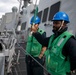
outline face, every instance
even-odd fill
[[[61,26],[62,22],[63,21],[53,21],[53,32],[57,32]]]

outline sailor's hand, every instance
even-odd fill
[[[75,74],[75,70],[74,70],[70,72],[72,73],[70,74]]]
[[[37,33],[37,30],[33,24],[31,27],[31,32],[35,33],[36,31]]]

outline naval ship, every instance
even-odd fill
[[[0,20],[0,75],[27,75],[26,65],[25,60],[26,47],[27,39],[28,33],[29,35],[31,25],[30,24],[30,18],[35,14],[36,8],[37,6],[38,8],[37,15],[40,17],[41,21],[39,27],[46,31],[46,35],[47,37],[51,35],[52,33],[52,23],[51,21],[55,13],[59,11],[63,11],[67,13],[69,15],[70,19],[70,24],[68,24],[68,31],[74,34],[75,38],[76,36],[76,28],[75,30],[76,26],[75,24],[76,20],[75,18],[76,16],[76,7],[75,9],[76,0],[35,0],[34,4],[33,1],[34,0],[20,0],[19,3],[20,1],[19,10],[16,6],[12,7],[12,12],[8,12],[4,14]],[[45,66],[41,66],[44,68],[44,75],[47,75],[48,72]],[[71,75],[76,75],[75,70],[74,73]],[[22,4],[23,1],[23,6]]]

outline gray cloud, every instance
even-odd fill
[[[5,8],[7,7],[0,7],[0,12],[5,12],[9,10]]]
[[[0,2],[4,3],[10,1],[8,0],[0,0]]]
[[[17,6],[18,7],[19,6],[19,2],[16,0],[0,0],[0,19],[2,15],[7,12],[11,12],[13,10],[11,10],[13,6]]]
[[[13,3],[17,2],[17,0],[0,0],[1,3]]]

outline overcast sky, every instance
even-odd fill
[[[7,12],[12,12],[12,10],[11,10],[13,6],[19,7],[19,3],[18,0],[0,0],[0,19],[2,16],[3,15]]]
[[[17,2],[21,0],[0,0],[0,19],[2,16],[3,15],[8,12],[12,12],[12,7],[15,6],[18,8],[19,8],[19,2]],[[32,0],[35,5],[35,2],[37,1],[37,4],[39,4],[39,1],[41,0]]]

